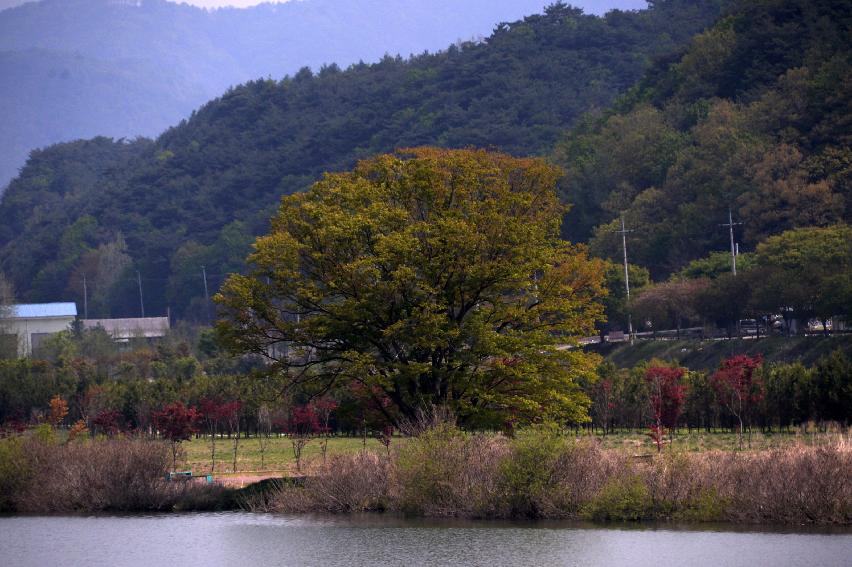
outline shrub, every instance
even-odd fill
[[[727,481],[719,487],[719,491],[732,502],[728,512],[728,518],[735,521],[758,522],[807,523],[833,523],[848,524],[852,522],[852,483],[850,479],[852,468],[852,453],[846,445],[810,448],[801,447],[750,454],[731,463]]]
[[[652,499],[643,479],[639,476],[627,474],[619,477],[612,477],[583,509],[582,516],[595,521],[635,521],[652,518]]]
[[[362,451],[353,455],[333,455],[316,475],[306,479],[303,486],[291,483],[281,485],[266,505],[257,501],[253,502],[253,507],[262,507],[281,512],[315,512],[342,513],[385,510],[389,505],[389,459],[370,452]]]
[[[219,486],[201,485],[190,482],[168,482],[164,477],[168,469],[171,456],[167,443],[148,439],[121,439],[97,440],[60,445],[44,442],[37,433],[32,435],[3,440],[7,454],[0,454],[0,467],[9,467],[18,473],[17,481],[10,484],[11,475],[0,480],[6,500],[15,511],[33,513],[120,511],[155,511],[179,509],[219,509],[228,505],[228,490]],[[22,458],[8,459],[9,443],[20,447],[18,453]]]
[[[18,436],[0,439],[0,512],[7,512],[15,510],[14,498],[26,486],[30,473],[30,464],[25,454],[22,438]]]
[[[561,515],[560,511],[559,498],[553,497],[564,490],[555,476],[555,467],[567,448],[566,438],[559,433],[555,426],[545,425],[531,428],[518,434],[510,443],[510,455],[499,464],[499,484],[507,506],[507,515],[514,517],[535,517]]]
[[[684,508],[676,511],[673,515],[673,519],[681,521],[692,522],[714,522],[721,521],[725,519],[729,502],[722,498],[714,488],[705,488],[687,502]]]
[[[599,493],[609,479],[628,469],[629,465],[627,457],[623,453],[615,451],[603,451],[596,443],[587,441],[569,443],[554,466],[554,484],[560,488],[549,493],[548,507],[542,509],[546,516],[574,517],[580,514],[581,509],[595,494]]]
[[[448,424],[441,424],[402,445],[396,453],[392,493],[398,508],[404,512],[435,516],[455,516],[474,517],[499,516],[499,466],[510,452],[505,439],[499,436],[480,434],[467,434]]]

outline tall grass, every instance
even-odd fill
[[[166,443],[148,439],[128,439],[94,440],[61,444],[44,435],[0,439],[0,472],[13,473],[0,482],[0,510],[33,513],[120,511],[160,511],[180,509],[216,509],[228,500],[228,491],[220,486],[197,484],[193,482],[169,482],[164,478],[171,465],[171,454]]]
[[[487,518],[562,518],[599,520],[672,520],[771,523],[852,524],[852,449],[843,439],[830,446],[811,447],[802,445],[764,451],[735,453],[720,451],[697,453],[669,451],[638,460],[621,451],[601,449],[594,441],[572,441],[551,428],[540,428],[520,433],[514,440],[495,434],[468,434],[448,425],[438,425],[387,453],[366,451],[353,455],[337,455],[301,484],[284,486],[264,503],[267,510],[294,512],[344,512],[386,510],[418,515]]]

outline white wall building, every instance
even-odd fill
[[[84,329],[94,329],[100,327],[111,336],[117,342],[127,342],[132,339],[153,339],[165,337],[170,328],[169,317],[150,317],[145,318],[103,319],[82,319],[82,325]]]
[[[9,312],[0,320],[0,335],[5,335],[17,343],[17,353],[19,357],[29,357],[40,345],[44,339],[52,335],[70,328],[77,315],[76,303],[71,302],[63,303],[31,304],[19,304],[10,306]]]

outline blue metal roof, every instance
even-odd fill
[[[76,303],[72,302],[62,302],[60,303],[28,304],[22,304],[12,305],[12,318],[35,318],[58,317],[77,317]]]

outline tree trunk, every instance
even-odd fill
[[[239,418],[237,418],[236,427],[236,435],[234,436],[233,447],[233,465],[232,469],[235,474],[237,471],[237,460],[239,439],[240,437]]]

